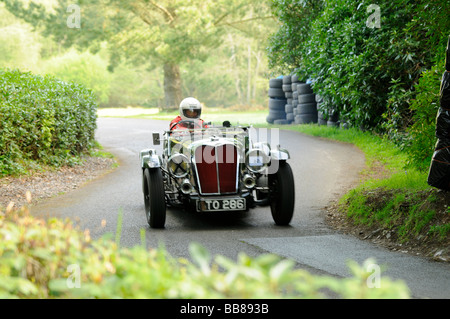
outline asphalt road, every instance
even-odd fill
[[[139,158],[139,150],[152,147],[152,131],[161,132],[168,128],[168,122],[136,119],[99,118],[96,138],[104,148],[117,156],[121,165],[112,172],[71,192],[51,199],[32,208],[33,215],[67,217],[77,221],[80,227],[89,229],[94,238],[107,233],[115,234],[120,211],[123,217],[121,239],[121,246],[141,245],[140,229],[145,229],[145,239],[147,247],[156,247],[162,243],[172,256],[189,258],[188,246],[190,242],[198,242],[205,246],[213,256],[219,254],[235,259],[241,251],[253,256],[269,252],[295,260],[299,266],[315,274],[324,274],[342,277],[348,276],[347,260],[352,259],[361,263],[369,257],[374,257],[378,264],[387,266],[386,275],[394,279],[403,279],[409,287],[413,296],[417,298],[450,298],[450,265],[431,261],[425,259],[383,249],[353,237],[340,234],[328,228],[324,222],[324,207],[333,199],[342,194],[358,181],[358,172],[364,168],[364,155],[353,146],[311,137],[292,131],[279,131],[280,146],[289,149],[291,156],[290,164],[294,173],[296,193],[295,214],[289,227],[281,227],[274,224],[268,207],[256,208],[244,213],[195,214],[173,209],[168,209],[165,229],[157,230],[148,228],[145,217]],[[102,220],[106,220],[106,227],[101,227]]]

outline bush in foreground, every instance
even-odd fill
[[[175,259],[169,256],[163,248],[147,250],[140,245],[130,249],[121,248],[113,241],[106,238],[92,240],[87,231],[82,232],[74,228],[71,222],[56,219],[42,220],[31,217],[25,208],[20,211],[13,211],[8,207],[5,213],[0,213],[0,298],[178,298],[238,298],[325,298],[327,291],[341,298],[409,298],[409,290],[402,281],[394,282],[387,278],[380,277],[379,288],[370,288],[368,283],[372,274],[366,265],[360,266],[355,263],[349,264],[353,277],[342,279],[314,276],[303,270],[294,269],[294,262],[268,254],[253,258],[241,253],[236,262],[221,256],[216,256],[212,262],[208,251],[197,244],[191,244],[190,249],[193,262],[183,259]]]

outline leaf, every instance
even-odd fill
[[[194,242],[189,244],[189,250],[190,254],[194,261],[200,268],[203,273],[208,273],[210,272],[210,268],[209,264],[210,264],[211,257],[208,251],[201,245],[198,243]]]
[[[288,259],[284,259],[278,263],[270,270],[269,275],[270,279],[274,281],[275,282],[279,282],[283,281],[287,278],[295,263],[294,261]]]

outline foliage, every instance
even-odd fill
[[[88,52],[79,53],[73,50],[71,50],[63,55],[48,59],[43,67],[46,71],[46,73],[51,74],[60,79],[66,82],[75,82],[83,85],[93,91],[97,98],[98,103],[103,104],[107,104],[110,91],[111,76],[107,69],[107,62],[98,55],[94,55]]]
[[[236,34],[236,32],[229,32],[221,45],[211,51],[211,55],[204,61],[192,60],[181,65],[181,70],[183,77],[183,96],[195,96],[206,105],[210,107],[229,107],[236,104],[249,105],[267,105],[267,95],[268,83],[263,72],[267,71],[267,62],[262,50],[260,41],[250,38],[245,34]]]
[[[432,0],[423,0],[418,3],[416,13],[416,17],[410,24],[410,33],[415,34],[424,49],[422,54],[428,54],[428,59],[433,62],[426,64],[419,80],[415,87],[417,94],[414,100],[411,101],[410,108],[413,114],[413,123],[407,130],[409,141],[405,149],[411,158],[408,164],[417,168],[425,172],[428,170],[436,141],[435,132],[436,117],[437,113],[440,82],[444,68],[447,41],[450,31],[450,20],[447,13],[450,12],[450,2],[446,1]]]
[[[408,143],[404,146],[404,150],[410,155],[408,165],[415,167],[423,171],[427,171],[430,165],[436,142],[436,138],[435,134],[436,128],[436,118],[439,107],[439,92],[440,82],[444,68],[443,60],[429,70],[423,72],[416,89],[416,98],[412,100],[410,108],[413,112],[413,124],[407,130],[409,138]]]
[[[352,190],[341,199],[341,209],[349,219],[353,221],[355,224],[368,226],[375,229],[380,229],[388,230],[397,237],[400,243],[411,241],[416,241],[417,237],[421,235],[430,242],[440,243],[441,246],[445,246],[450,239],[450,224],[447,217],[437,213],[442,207],[438,205],[434,205],[435,196],[446,196],[429,190],[423,191],[412,190],[408,188],[371,187],[365,185]]]
[[[269,40],[269,45],[267,49],[269,60],[269,68],[276,74],[288,74],[294,71],[299,74],[301,79],[304,81],[308,78],[305,68],[298,68],[305,63],[304,59],[308,48],[306,44],[311,33],[312,22],[318,17],[323,10],[324,1],[308,0],[271,0],[271,8],[273,13],[281,23],[277,32],[272,35]]]
[[[231,30],[235,33],[246,34],[251,41],[262,38],[270,24],[266,23],[270,18],[267,5],[256,0],[248,1],[239,0],[201,1],[197,0],[181,1],[144,1],[104,0],[100,1],[86,0],[79,4],[82,18],[80,28],[68,28],[67,21],[70,17],[67,8],[73,2],[66,0],[56,0],[52,10],[48,10],[44,5],[32,2],[28,7],[22,0],[4,0],[7,9],[18,17],[41,29],[44,35],[52,38],[65,47],[74,47],[83,51],[88,48],[97,52],[105,42],[109,52],[110,72],[124,60],[141,67],[153,69],[163,66],[164,80],[160,79],[164,89],[166,107],[173,107],[178,105],[182,98],[182,89],[180,67],[184,64],[189,64],[196,60],[205,61],[213,50],[223,42],[223,36],[227,35],[226,30]]]
[[[107,105],[100,105],[102,108],[106,106],[111,107],[143,106],[150,107],[163,107],[164,95],[164,88],[161,80],[162,76],[162,70],[159,68],[152,70],[148,70],[138,67],[123,62],[115,67],[113,72],[110,75],[110,82]]]
[[[40,76],[21,72],[17,70],[6,70],[0,69],[0,129],[2,133],[0,137],[0,175],[22,172],[34,163],[40,164],[59,165],[72,161],[74,157],[89,149],[93,144],[96,125],[96,111],[97,105],[92,92],[81,85],[74,83],[66,83],[49,76]]]
[[[42,220],[30,216],[25,209],[18,212],[10,209],[4,214],[0,213],[0,297],[7,298],[191,298],[325,298],[324,290],[332,291],[342,298],[409,298],[409,291],[403,282],[380,277],[380,288],[369,288],[368,281],[372,274],[368,265],[376,262],[370,259],[362,266],[353,263],[349,264],[352,276],[348,278],[322,277],[312,275],[303,270],[294,269],[295,263],[290,260],[282,260],[278,256],[266,254],[252,258],[243,253],[239,254],[238,260],[234,261],[222,256],[216,256],[213,260],[208,251],[196,243],[190,245],[191,261],[173,258],[162,248],[147,250],[144,245],[131,248],[120,248],[112,239],[102,238],[92,241],[88,231],[82,232],[74,227],[71,222],[56,219]]]
[[[310,77],[314,80],[313,87],[316,92],[324,96],[325,110],[335,109],[348,121],[354,125],[363,129],[376,128],[383,122],[382,114],[386,111],[386,103],[389,98],[395,101],[400,99],[389,91],[393,79],[407,89],[411,89],[414,79],[419,75],[412,71],[417,63],[422,63],[418,46],[412,39],[405,38],[401,31],[410,18],[414,5],[411,1],[399,0],[384,3],[381,18],[381,28],[369,28],[366,24],[368,16],[366,9],[371,3],[370,1],[354,2],[329,1],[321,17],[314,22],[311,37],[307,44],[309,50],[305,58],[305,68]],[[407,113],[407,106],[403,99],[395,104],[395,112],[403,119]]]
[[[432,130],[432,121],[436,115],[430,112],[431,106],[427,94],[434,96],[440,90],[435,81],[431,82],[430,78],[444,55],[450,24],[448,17],[450,6],[449,1],[429,0],[414,1],[408,0],[380,1],[376,3],[380,9],[380,27],[372,27],[367,23],[374,12],[371,8],[372,1],[364,0],[356,2],[335,0],[315,1],[272,0],[272,9],[282,24],[278,32],[272,36],[268,50],[270,65],[274,70],[281,69],[286,72],[294,70],[302,80],[312,79],[314,92],[324,97],[322,109],[325,113],[335,110],[340,113],[341,118],[362,129],[367,129],[386,134],[390,138],[405,148],[409,147],[413,158],[412,164],[423,170],[423,163],[430,155],[429,143],[425,142]],[[422,151],[420,147],[425,147],[426,151]]]
[[[0,67],[19,67],[23,69],[28,69],[32,66],[36,65],[39,59],[39,54],[40,44],[37,40],[36,35],[31,32],[30,28],[22,25],[13,24],[11,25],[0,28],[0,52],[3,52],[0,56]]]

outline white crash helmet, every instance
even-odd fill
[[[183,120],[188,120],[199,119],[201,114],[202,107],[199,101],[196,99],[192,97],[187,97],[189,98],[186,98],[181,102],[179,107],[180,115]]]

